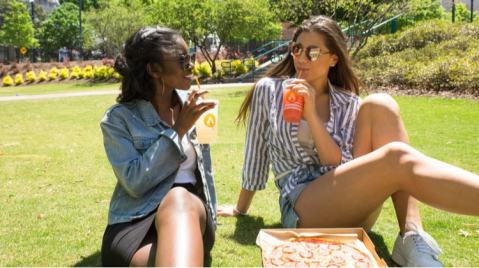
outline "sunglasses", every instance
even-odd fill
[[[183,69],[184,71],[190,69],[192,66],[192,56],[188,54],[182,54],[175,58],[167,58],[162,60],[165,61],[174,61],[178,62]]]
[[[299,58],[303,52],[304,50],[307,59],[310,61],[314,62],[314,61],[318,60],[321,55],[331,53],[328,51],[323,51],[318,47],[311,47],[303,48],[301,44],[291,43],[289,47],[290,53],[294,58]]]

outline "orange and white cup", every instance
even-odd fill
[[[293,123],[297,123],[301,121],[304,105],[304,98],[298,95],[295,91],[291,90],[293,80],[294,81],[298,79],[294,78],[291,78],[283,81],[282,85],[283,91],[283,117],[286,122]]]
[[[218,108],[219,102],[216,100],[207,100],[208,102],[213,101],[217,104],[212,108],[203,113],[196,122],[195,125],[197,136],[198,143],[203,144],[208,144],[213,143],[216,141],[218,134]]]

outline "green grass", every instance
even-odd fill
[[[85,82],[72,81],[68,82],[64,82],[42,83],[31,85],[20,86],[0,87],[0,96],[31,95],[72,92],[87,91],[99,90],[118,89],[119,87],[119,83],[95,83]]]
[[[115,183],[115,178],[104,154],[99,123],[105,110],[114,103],[115,95],[15,102],[0,103],[0,266],[100,266],[100,249],[102,235],[106,224],[109,199]],[[397,97],[410,135],[412,144],[425,153],[475,172],[479,174],[479,106],[477,101],[416,97]],[[212,266],[260,266],[260,249],[254,243],[259,228],[279,227],[278,194],[271,180],[266,190],[260,192],[255,196],[249,216],[237,218],[220,218],[213,253]],[[246,89],[233,88],[219,91],[213,89],[210,97],[220,99],[220,129],[218,143],[211,145],[218,199],[220,203],[234,203],[239,189],[245,129],[234,126],[233,121]],[[422,206],[424,226],[438,241],[444,251],[441,259],[448,266],[479,266],[479,218],[455,215],[437,210],[426,206]],[[388,201],[378,222],[371,235],[382,256],[387,259],[398,230],[391,202]],[[461,229],[470,233],[469,237],[460,236]],[[35,91],[26,87],[24,91]]]

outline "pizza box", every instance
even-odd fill
[[[274,247],[292,238],[296,238],[303,237],[308,238],[315,237],[329,239],[342,242],[353,243],[357,246],[365,251],[374,259],[378,267],[387,267],[386,262],[377,255],[374,245],[364,229],[360,228],[297,228],[289,229],[286,228],[282,229],[261,229],[257,236],[256,243],[262,250],[262,257],[267,255],[269,250],[270,250]]]

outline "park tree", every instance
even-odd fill
[[[286,21],[298,26],[304,20],[315,15],[324,15],[332,17],[341,25],[348,37],[348,41],[353,58],[365,44],[376,26],[389,18],[402,13],[407,8],[408,0],[325,0],[321,1],[313,0],[269,0],[269,4],[271,9],[281,21]]]
[[[91,39],[89,27],[82,22],[85,30],[82,31],[82,36],[80,37],[79,19],[78,15],[79,9],[77,5],[70,3],[64,3],[58,8],[51,12],[47,19],[43,22],[39,32],[40,45],[47,54],[54,54],[59,49],[63,47],[80,49],[83,42],[87,48],[91,43]]]
[[[195,46],[199,48],[210,66],[214,74],[216,71],[216,60],[221,49],[226,43],[239,42],[246,42],[250,40],[255,40],[259,41],[279,37],[281,27],[272,13],[268,10],[268,4],[266,0],[231,0],[227,1],[217,0],[205,0],[197,1],[181,0],[175,1],[161,0],[156,3],[156,7],[150,15],[153,22],[168,26],[175,29],[179,29],[186,40],[191,41]],[[216,51],[209,50],[211,40],[217,38]]]
[[[469,22],[470,20],[470,11],[467,6],[463,3],[456,3],[455,6],[456,10],[456,14],[455,21],[462,22]]]
[[[145,15],[145,8],[140,2],[136,3],[130,2],[128,6],[122,3],[123,0],[112,3],[106,8],[97,10],[92,10],[86,14],[88,23],[94,29],[93,34],[99,42],[96,46],[102,49],[108,57],[112,57],[121,50],[122,45],[130,35],[141,27],[148,25],[148,21]]]
[[[408,0],[407,6],[404,11],[404,15],[398,18],[397,24],[398,26],[398,30],[415,24],[419,22],[436,19],[443,19],[447,17],[447,15],[444,8],[442,7],[441,0]]]
[[[34,37],[34,28],[26,6],[24,3],[14,0],[0,0],[0,10],[3,10],[0,14],[0,44],[6,46],[12,46],[17,48],[22,47],[26,47],[30,48],[35,47],[39,44]]]

